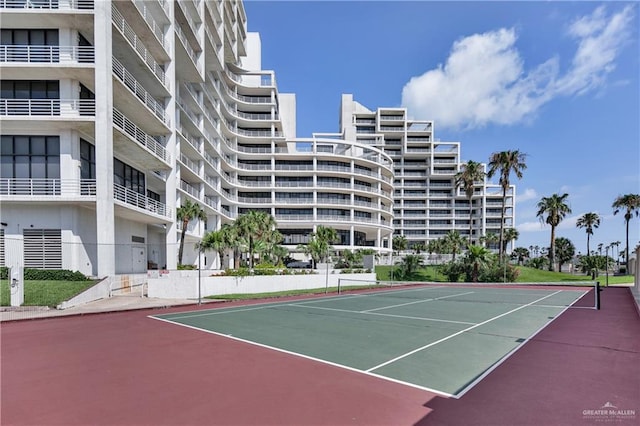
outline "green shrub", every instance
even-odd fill
[[[196,270],[197,268],[197,266],[188,264],[178,264],[177,269],[180,270]]]
[[[58,270],[24,268],[23,275],[24,280],[36,280],[59,281],[87,281],[89,278],[77,271],[65,270],[64,269]],[[0,279],[4,280],[8,279],[9,272],[9,267],[0,267]]]
[[[452,261],[439,266],[440,272],[446,277],[449,282],[458,282],[460,278],[466,271],[466,265],[460,262],[454,262]]]
[[[478,281],[491,283],[496,282],[503,282],[506,278],[506,282],[515,282],[519,274],[519,270],[511,264],[502,263],[498,262],[493,262],[480,268],[478,277]]]

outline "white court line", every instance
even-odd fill
[[[275,347],[225,334],[185,324],[171,321],[172,320],[151,316],[147,316],[150,318],[165,322],[171,324],[188,328],[219,336],[241,342],[260,347],[303,358],[344,369],[354,372],[374,377],[399,384],[430,392],[450,398],[455,396],[454,395],[441,391],[422,386],[377,374],[325,360]]]
[[[237,309],[220,307],[197,312],[199,313],[185,313],[185,315],[171,317],[168,319],[180,319],[222,314],[264,309],[277,306],[290,305],[290,303],[284,302],[263,302],[265,303],[253,304],[251,308],[241,308]],[[344,298],[365,297],[374,296],[378,294],[394,293],[427,290],[441,288],[447,288],[443,286],[438,286],[436,287],[432,287],[416,289],[378,291],[366,293],[352,294],[336,295],[305,299],[301,299],[299,305],[311,303],[315,303],[335,300],[339,300]]]
[[[415,301],[399,304],[381,307],[362,311],[359,313],[367,313],[396,307],[405,306],[413,304],[428,302],[438,300],[454,297],[470,294],[475,293],[472,291],[470,292],[463,293],[434,298]]]
[[[450,335],[441,339],[418,348],[392,359],[366,370],[368,372],[375,370],[409,356],[426,349],[448,340],[461,334],[500,318],[531,305],[535,303],[562,292],[561,290],[555,292],[530,303],[519,307],[499,315]]]
[[[493,371],[499,367],[503,363],[537,335],[552,322],[562,315],[567,310],[572,307],[571,305],[563,307],[562,311],[552,319],[543,325],[523,342],[516,347],[488,369],[486,370],[472,382],[469,384],[462,390],[452,397],[458,399],[459,399]],[[590,292],[586,291],[571,304],[574,304],[584,297],[584,296]],[[532,305],[532,307],[543,306],[541,305]],[[568,291],[574,291],[573,289]],[[594,309],[592,306],[590,309]]]
[[[422,320],[427,321],[444,322],[449,323],[469,325],[475,325],[476,323],[467,322],[423,317],[404,316],[402,315],[385,314],[377,312],[360,311],[356,311],[334,308],[320,307],[316,306],[312,306],[301,304],[289,304],[285,306],[297,306],[307,308],[323,310],[335,311],[349,313],[362,314],[382,316],[393,317],[397,318],[410,319]]]

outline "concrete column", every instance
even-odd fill
[[[177,173],[177,159],[180,153],[176,131],[179,115],[176,111],[177,93],[175,62],[165,63],[165,73],[169,86],[171,97],[168,101],[166,109],[166,113],[171,119],[171,134],[168,136],[166,149],[172,155],[171,164],[171,169],[167,173],[165,189],[166,193],[165,200],[167,207],[171,212],[171,220],[167,224],[165,234],[166,256],[166,266],[168,270],[173,270],[177,269],[178,244],[178,234],[176,214],[177,198],[177,185],[179,177]],[[170,57],[175,58],[175,37],[171,36],[167,47]],[[170,8],[170,20],[174,23],[173,16],[174,8]],[[166,33],[170,34],[174,33],[173,23]]]
[[[95,1],[94,28],[95,66],[95,98],[96,104],[95,127],[96,192],[96,235],[98,259],[98,276],[106,276],[115,274],[115,229],[113,179],[113,131],[112,126],[113,104],[112,71],[112,45],[111,0]]]

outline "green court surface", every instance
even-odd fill
[[[449,396],[459,396],[510,354],[586,294],[589,289],[459,286],[418,286],[394,290],[347,294],[336,296],[240,306],[154,316],[153,318],[193,328],[328,363]]]

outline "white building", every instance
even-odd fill
[[[406,108],[379,108],[373,111],[354,101],[352,95],[342,95],[341,126],[346,139],[384,150],[394,160],[394,227],[396,235],[405,235],[409,246],[444,237],[451,230],[456,230],[465,238],[469,237],[470,227],[472,231],[471,240],[477,244],[481,237],[490,234],[499,235],[502,211],[502,187],[488,183],[486,177],[476,188],[471,204],[463,189],[455,187],[455,176],[463,162],[459,142],[443,142],[435,137],[433,121],[410,120]],[[514,227],[514,208],[515,186],[511,185],[507,193],[504,218],[505,228]],[[492,248],[497,249],[497,244],[489,244]]]
[[[340,233],[339,249],[373,248],[381,253],[390,253],[395,211],[398,230],[412,240],[435,238],[447,229],[465,230],[465,198],[454,193],[451,183],[459,162],[459,145],[433,141],[432,123],[408,121],[404,109],[368,110],[343,97],[341,133],[316,135],[307,139],[296,139],[295,95],[278,93],[274,72],[261,70],[259,35],[246,32],[246,17],[241,0],[117,0],[0,0],[0,19],[2,23],[0,120],[2,166],[0,180],[0,264],[77,270],[95,276],[143,272],[150,267],[176,268],[180,228],[175,211],[186,198],[201,205],[208,219],[189,223],[183,263],[197,263],[194,245],[208,230],[218,229],[246,211],[259,208],[273,214],[289,249],[305,242],[318,224],[333,227]],[[478,233],[499,227],[499,207],[483,187],[475,206]],[[218,268],[221,260],[208,252],[203,267]]]
[[[246,18],[241,1],[187,1],[0,0],[2,88],[0,115],[2,131],[2,172],[0,186],[3,264],[70,269],[97,276],[146,271],[149,266],[177,267],[177,243],[181,231],[176,220],[176,209],[186,197],[203,206],[208,220],[190,222],[183,263],[196,263],[194,244],[207,230],[216,229],[249,209],[263,209],[274,215],[289,247],[305,242],[318,223],[334,227],[340,232],[339,248],[369,247],[389,251],[392,231],[392,160],[380,150],[329,135],[302,140],[295,139],[295,95],[278,94],[273,71],[261,71],[259,36],[246,33]],[[219,267],[218,259],[208,262],[207,267]]]

